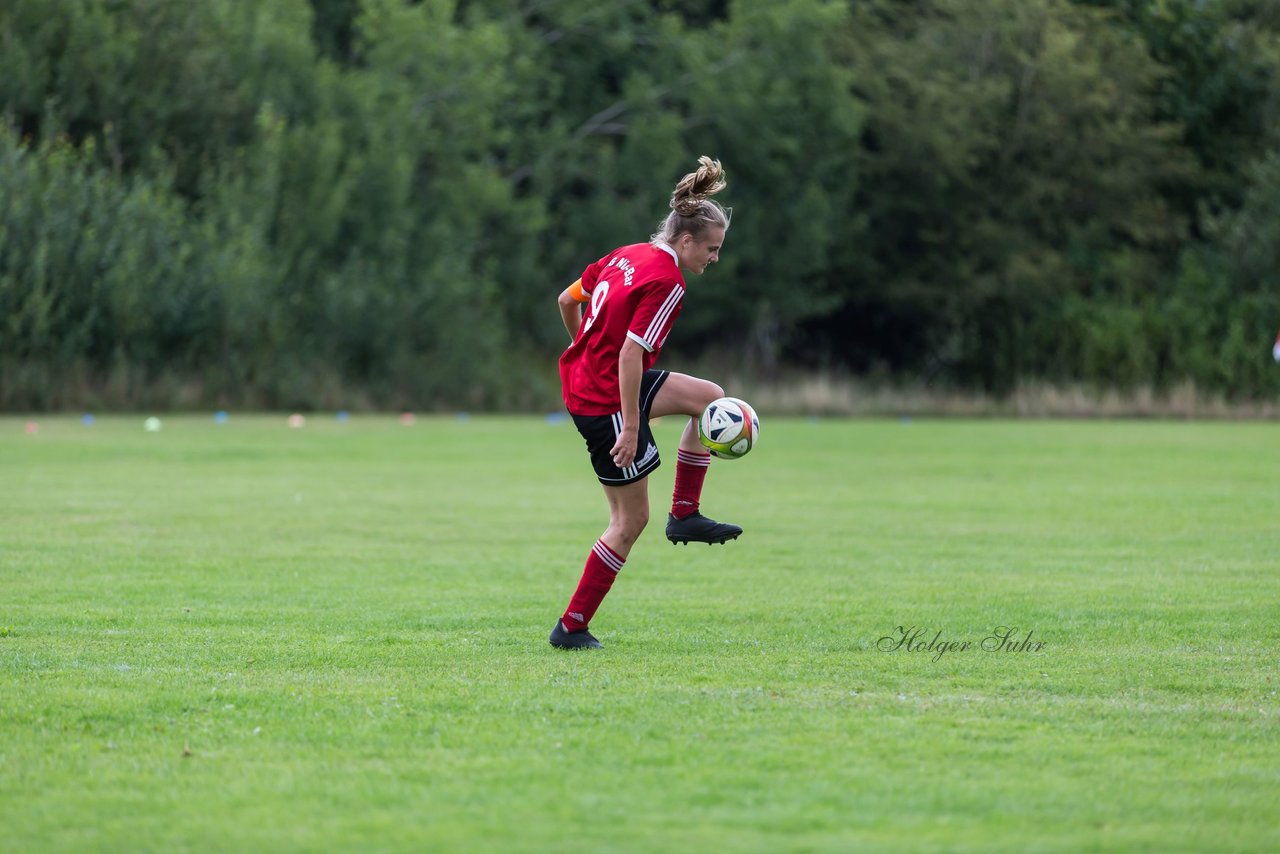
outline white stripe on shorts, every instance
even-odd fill
[[[623,422],[623,416],[621,412],[617,412],[611,416],[612,421],[615,433],[615,445],[617,439],[621,434]],[[638,465],[634,462],[630,465],[619,469],[623,476],[622,480],[636,477],[639,472]]]

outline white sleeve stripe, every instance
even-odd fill
[[[664,302],[652,320],[643,337],[652,343],[661,332],[674,309],[682,297],[683,289],[677,284],[672,292]]]
[[[643,347],[646,351],[653,352],[654,348],[650,343],[643,338],[631,331],[627,331],[627,337]]]
[[[673,290],[654,317],[644,337],[649,340],[654,340],[661,332],[675,307],[682,297],[683,290],[678,284]]]

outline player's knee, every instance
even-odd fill
[[[724,396],[726,391],[718,384],[707,380],[704,396],[703,409],[713,401]]]
[[[649,517],[648,506],[642,507],[622,509],[613,516],[609,528],[609,534],[618,540],[623,547],[628,549],[636,542],[648,523]]]
[[[633,543],[644,533],[645,525],[649,525],[649,508],[645,507],[643,511],[637,511],[627,516],[625,520],[622,520],[622,535]]]
[[[642,533],[649,520],[649,509],[647,506],[635,512],[629,521],[637,537]]]

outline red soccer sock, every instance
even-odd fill
[[[677,520],[686,518],[699,510],[700,496],[706,474],[710,464],[710,453],[700,454],[679,449],[677,453],[677,461],[671,513]]]
[[[571,632],[586,628],[597,609],[609,591],[618,573],[623,567],[625,560],[608,547],[602,540],[597,540],[587,560],[579,584],[562,619],[565,628]]]

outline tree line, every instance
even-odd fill
[[[1196,387],[1244,400],[1280,392],[1280,370],[1269,357],[1280,314],[1280,8],[1264,0],[619,0],[200,0],[9,0],[0,7],[0,409],[173,406],[532,408],[556,402],[555,358],[565,343],[553,297],[594,258],[655,230],[674,182],[705,152],[725,162],[734,217],[721,262],[695,283],[668,349],[764,376],[811,368],[1002,394],[1025,382],[1078,383],[1109,389]]]

